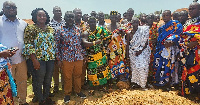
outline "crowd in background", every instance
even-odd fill
[[[49,98],[58,93],[59,89],[59,74],[61,74],[61,82],[65,97],[63,102],[68,103],[72,92],[75,91],[76,95],[82,98],[86,98],[86,95],[81,91],[82,89],[89,90],[90,96],[96,89],[106,91],[114,86],[122,89],[124,85],[128,85],[133,89],[139,87],[144,90],[154,87],[164,87],[165,91],[170,91],[171,87],[175,87],[179,91],[182,96],[187,96],[191,94],[196,94],[200,99],[200,9],[200,3],[194,2],[189,5],[188,11],[184,10],[171,13],[170,9],[162,11],[162,19],[160,19],[160,14],[155,14],[151,13],[147,15],[143,13],[138,17],[134,17],[134,11],[131,7],[124,13],[122,19],[120,13],[111,10],[109,16],[111,23],[105,23],[105,13],[92,11],[90,15],[82,13],[81,9],[76,8],[72,11],[66,11],[63,16],[60,6],[53,7],[53,17],[50,17],[45,9],[41,8],[34,9],[31,14],[34,24],[28,24],[17,16],[17,6],[11,1],[7,1],[3,3],[3,11],[0,17],[0,104],[5,105],[14,105],[12,104],[29,105],[26,101],[27,91],[27,78],[32,77],[32,84],[34,96],[32,102],[39,102],[39,105],[52,105],[56,103]],[[54,82],[53,87],[53,93],[50,92],[52,77]]]

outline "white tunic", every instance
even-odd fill
[[[144,50],[143,50],[141,54],[137,56],[135,55],[136,51],[142,50],[145,45],[146,41],[149,40],[149,26],[138,26],[138,29],[133,36],[132,40],[130,41],[129,50],[130,63],[132,74],[131,82],[137,83],[139,85],[144,89],[147,81],[148,72],[149,68],[150,57],[151,51],[149,44],[149,42],[147,46]]]

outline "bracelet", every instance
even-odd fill
[[[95,45],[95,41],[93,41],[93,45]]]

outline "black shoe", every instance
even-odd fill
[[[32,100],[33,104],[34,103],[38,102],[38,99],[35,95]]]
[[[64,99],[64,102],[67,103],[70,101],[70,96],[68,95],[66,95]]]
[[[27,102],[23,104],[18,104],[21,105],[29,105]]]
[[[54,97],[55,94],[50,92],[49,93],[49,97]]]
[[[39,105],[46,105],[46,103],[44,99],[43,101],[39,102]]]
[[[58,93],[59,89],[58,86],[54,86],[53,94],[54,93]]]
[[[54,105],[55,103],[55,101],[51,101],[53,100],[51,98],[47,98],[45,101],[45,104],[48,105]]]
[[[76,96],[79,96],[81,98],[86,98],[86,95],[81,92],[76,94],[78,95]]]

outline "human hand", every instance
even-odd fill
[[[137,56],[141,54],[142,52],[142,50],[138,51],[136,51],[135,55]]]
[[[39,70],[40,68],[40,64],[38,60],[37,59],[33,59],[35,60],[32,60],[33,64],[35,70]]]
[[[95,44],[100,44],[102,41],[98,39],[99,40],[95,41]]]
[[[190,49],[196,47],[194,46],[198,45],[198,42],[197,41],[193,41],[187,44],[187,45]]]
[[[61,61],[57,61],[57,64],[59,68],[62,68],[62,62]]]
[[[164,44],[165,48],[167,48],[174,45],[174,42],[170,41],[172,42],[169,42],[165,41]]]
[[[12,57],[16,52],[8,50],[5,50],[1,52],[0,51],[1,55],[0,53],[1,57]]]

